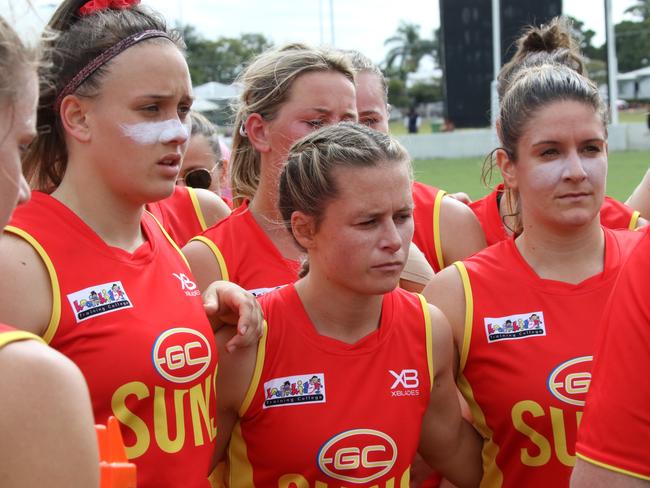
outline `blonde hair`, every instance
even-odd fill
[[[234,107],[236,114],[234,125],[231,162],[231,184],[234,206],[240,205],[244,199],[253,197],[258,187],[260,175],[260,156],[247,137],[244,126],[247,116],[256,112],[266,120],[273,120],[281,107],[289,97],[291,88],[295,80],[300,76],[307,73],[333,71],[340,73],[354,83],[353,70],[345,56],[339,52],[314,48],[301,44],[291,44],[280,48],[266,51],[257,57],[239,76],[237,81],[244,89]]]
[[[314,218],[317,226],[321,222],[327,205],[340,194],[334,172],[337,168],[374,167],[380,164],[407,164],[412,177],[410,158],[404,147],[395,139],[389,135],[373,130],[362,124],[344,122],[339,124],[326,127],[308,135],[295,143],[289,153],[288,159],[281,174],[278,206],[286,228],[292,233],[291,220],[292,212],[299,211]],[[301,278],[308,272],[308,265],[304,263],[300,274]]]

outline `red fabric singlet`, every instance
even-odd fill
[[[284,258],[262,229],[261,229],[248,209],[248,202],[244,202],[227,217],[208,229],[201,235],[193,239],[202,242],[209,247],[218,263],[221,271],[222,279],[233,282],[259,296],[280,286],[292,283],[298,279],[299,263]]]
[[[52,318],[43,337],[49,344],[74,361],[84,374],[89,387],[96,422],[104,425],[112,414],[120,420],[128,457],[138,466],[138,488],[208,487],[207,477],[216,438],[214,380],[217,362],[217,354],[212,331],[203,310],[200,294],[184,259],[149,213],[144,213],[141,226],[147,241],[132,253],[109,246],[67,207],[49,195],[34,191],[31,201],[16,210],[10,226],[6,230],[26,240],[42,258],[50,276],[53,298]]]
[[[442,199],[446,193],[442,190],[414,181],[412,189],[413,199],[415,206],[413,215],[415,227],[413,241],[424,254],[427,260],[436,273],[445,267],[442,250],[440,231],[440,212]]]
[[[456,265],[464,285],[467,310],[464,341],[460,358],[459,387],[470,406],[476,426],[486,440],[483,447],[484,475],[482,487],[568,487],[575,456],[574,449],[577,431],[588,387],[597,329],[604,307],[623,260],[640,238],[639,233],[605,229],[605,260],[604,271],[575,285],[552,280],[540,279],[520,255],[513,239],[500,242]]]
[[[254,377],[241,410],[241,418],[235,427],[229,449],[230,487],[274,487],[283,488],[318,486],[333,488],[347,486],[408,486],[409,466],[418,446],[421,421],[429,400],[432,370],[430,322],[427,305],[420,296],[398,289],[384,296],[379,328],[353,345],[317,334],[294,287],[290,285],[266,295],[260,300],[269,326],[260,342]]]
[[[147,210],[152,213],[179,247],[183,247],[190,239],[204,231],[207,227],[201,208],[193,188],[176,185],[173,194],[168,198],[155,202],[146,205]]]
[[[604,315],[594,362],[593,377],[576,446],[577,455],[584,460],[604,468],[630,476],[650,481],[650,414],[648,407],[650,400],[650,382],[647,375],[650,370],[650,278],[650,236],[645,227],[641,232],[644,236],[623,267],[612,293]]]
[[[483,229],[488,246],[509,238],[500,216],[497,198],[499,194],[504,191],[504,186],[502,182],[490,193],[484,197],[473,202],[469,205],[477,217]],[[625,229],[632,230],[636,228],[640,214],[626,205],[610,197],[606,196],[600,210],[600,220],[602,225],[611,229]]]

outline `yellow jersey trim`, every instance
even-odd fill
[[[61,294],[57,274],[53,264],[49,256],[43,247],[35,238],[25,231],[19,228],[12,226],[6,226],[4,230],[14,234],[22,238],[29,243],[40,256],[46,268],[49,275],[52,293],[52,309],[50,319],[42,339],[49,344],[55,335],[59,325],[61,316]]]
[[[441,270],[445,267],[444,258],[442,248],[440,229],[440,219],[441,203],[443,198],[446,194],[446,192],[439,190],[435,198],[433,212],[433,237],[436,257]]]
[[[639,212],[635,210],[633,213],[629,223],[628,229],[630,230],[634,230],[637,228],[639,217],[640,219],[640,212]]]
[[[459,261],[454,263],[460,275],[463,286],[465,298],[465,315],[464,332],[462,348],[460,355],[459,373],[463,371],[466,363],[469,351],[473,325],[473,298],[470,280],[465,265]]]
[[[482,458],[483,462],[483,476],[480,487],[490,487],[503,486],[503,474],[496,463],[496,458],[500,447],[494,442],[493,433],[488,425],[484,414],[474,397],[473,391],[470,383],[463,373],[467,360],[471,342],[473,323],[473,298],[471,284],[465,265],[459,261],[454,263],[460,275],[463,286],[465,298],[465,323],[462,349],[460,355],[460,362],[457,385],[469,406],[475,426],[483,438]]]
[[[0,348],[10,343],[18,341],[27,340],[35,340],[42,343],[45,343],[42,338],[32,333],[26,331],[20,330],[12,331],[0,332]]]
[[[207,228],[206,222],[197,196],[194,188],[186,187],[188,191],[193,207],[202,230],[204,232]]]
[[[196,236],[190,241],[199,241],[205,244],[211,250],[214,255],[221,272],[221,279],[225,281],[230,281],[228,272],[225,260],[221,252],[214,242],[208,238],[204,236]]]
[[[249,408],[251,404],[258,387],[264,363],[267,338],[268,334],[268,325],[264,320],[262,330],[262,335],[258,344],[256,362],[252,378],[246,394],[239,411],[239,417],[242,418]]]
[[[576,456],[581,459],[589,463],[608,470],[611,471],[644,480],[650,481],[650,476],[644,475],[638,473],[601,462],[597,461],[582,454],[576,451]]]
[[[187,266],[189,270],[189,263],[176,242],[175,242],[167,232],[162,225],[154,215],[150,211],[145,210],[145,212],[149,214],[154,220],[157,224],[166,238],[171,244],[174,248],[179,254],[181,258]]]
[[[429,308],[428,304],[425,299],[421,294],[417,294],[421,305],[424,317],[425,333],[426,347],[427,361],[430,383],[430,391],[432,391],[434,382],[434,374],[435,370],[434,365],[432,337],[431,320]]]
[[[239,420],[234,426],[228,450],[228,464],[227,468],[228,472],[228,486],[231,488],[245,488],[254,487],[253,468],[247,454],[247,447],[241,431],[241,423]]]

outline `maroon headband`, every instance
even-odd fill
[[[68,82],[56,98],[54,106],[55,112],[58,113],[63,99],[68,95],[72,94],[98,69],[116,56],[130,47],[144,40],[159,37],[163,37],[171,40],[170,36],[165,32],[157,30],[146,30],[141,32],[133,34],[120,41],[93,59],[76,75]]]

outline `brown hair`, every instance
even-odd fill
[[[406,164],[411,172],[410,157],[402,145],[389,135],[373,130],[363,124],[344,122],[339,124],[325,127],[304,137],[295,143],[290,150],[287,162],[281,174],[278,205],[285,227],[292,233],[291,218],[293,212],[298,211],[315,218],[317,226],[322,219],[327,204],[340,194],[334,174],[335,168],[374,167],[381,163],[398,164]],[[309,268],[304,263],[300,275],[304,276]]]
[[[565,17],[555,17],[548,24],[526,27],[516,43],[517,49],[511,60],[502,67],[497,78],[497,87],[499,99],[503,98],[516,74],[522,69],[533,66],[552,63],[565,65],[582,75],[587,75],[585,61],[580,50],[579,42],[572,34],[572,22]]]
[[[253,113],[258,113],[266,120],[273,120],[279,110],[289,97],[291,88],[295,80],[300,76],[307,73],[333,71],[340,73],[354,83],[353,70],[348,61],[342,53],[323,49],[318,49],[295,43],[279,48],[266,51],[253,60],[251,64],[240,74],[237,81],[244,89],[234,107],[236,114],[234,125],[231,161],[231,184],[234,206],[240,205],[245,198],[252,198],[257,190],[260,174],[260,156],[245,134],[244,124],[248,116]]]
[[[215,156],[215,163],[221,167],[221,163],[222,155],[219,137],[218,134],[217,126],[199,112],[191,111],[190,114],[192,126],[191,129],[191,136],[200,135],[204,136],[207,139],[211,149]]]
[[[146,8],[141,6],[118,10],[108,9],[80,17],[78,10],[87,0],[66,0],[57,9],[48,25],[48,29],[58,34],[52,39],[43,39],[42,44],[51,58],[52,62],[39,68],[40,92],[37,120],[38,136],[30,146],[23,163],[26,177],[35,187],[50,192],[59,185],[67,167],[67,152],[62,124],[54,105],[57,96],[70,81],[76,75],[93,59],[127,37],[148,30],[157,30],[165,32],[181,50],[183,45],[178,34],[168,30],[163,19]],[[108,61],[85,80],[74,93],[79,96],[94,97],[101,88],[101,82],[110,68],[112,62]],[[142,42],[169,42],[159,37]]]

